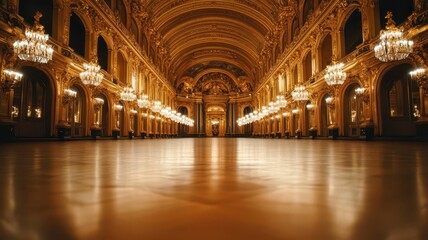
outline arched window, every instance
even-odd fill
[[[283,35],[282,38],[282,51],[283,53],[287,45],[287,39],[288,41],[287,36],[288,38],[287,34],[287,30],[285,30]]]
[[[326,68],[327,65],[331,64],[332,52],[332,39],[330,34],[328,34],[324,39],[321,45],[321,48],[319,49],[321,57],[320,71]]]
[[[111,9],[111,0],[104,0],[104,1]]]
[[[119,81],[125,84],[127,84],[127,62],[123,55],[119,51],[117,58],[117,74],[119,78]]]
[[[314,0],[306,0],[303,7],[303,22],[305,23],[307,20],[310,14],[313,13],[314,9]]]
[[[304,74],[303,81],[308,81],[312,76],[312,57],[311,52],[308,52],[305,57],[304,60],[303,64],[304,68]]]
[[[274,64],[278,58],[280,54],[280,48],[279,44],[277,44],[275,50],[275,58],[273,60]]]
[[[379,9],[380,23],[381,29],[385,29],[386,23],[385,17],[388,11],[392,12],[394,21],[399,25],[407,20],[408,16],[414,11],[414,1],[412,0],[399,1],[383,0],[379,0]]]
[[[363,40],[362,33],[362,19],[361,14],[359,10],[354,10],[352,14],[349,17],[346,22],[344,30],[345,38],[345,55],[349,54],[357,48],[357,46],[361,44]]]
[[[299,27],[298,23],[296,19],[293,20],[292,29],[292,41],[297,37],[298,33]]]
[[[142,34],[141,46],[145,53],[147,54],[148,52],[148,40],[144,32]]]
[[[294,85],[297,85],[298,83],[298,76],[297,65],[295,65],[293,69],[293,79]]]
[[[127,17],[126,8],[124,3],[123,0],[116,0],[116,8],[119,14],[120,19],[122,23],[126,28],[127,25]]]
[[[19,3],[19,15],[23,17],[26,23],[30,26],[32,26],[34,21],[34,16],[36,12],[37,11],[42,12],[43,16],[40,20],[40,22],[44,27],[46,35],[47,34],[52,35],[53,12],[53,0],[49,0],[37,1],[37,3],[36,4],[34,0],[20,0]]]
[[[69,46],[74,49],[74,52],[79,55],[83,57],[85,57],[86,30],[84,25],[80,18],[74,13],[73,12],[70,18],[70,23]]]
[[[107,43],[106,42],[102,36],[99,36],[98,39],[97,50],[98,62],[101,67],[101,69],[103,69],[106,71],[108,71],[108,58],[109,56]]]
[[[139,37],[138,30],[138,26],[134,19],[132,19],[131,24],[131,26],[132,32],[137,42],[138,42]]]

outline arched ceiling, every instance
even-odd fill
[[[228,71],[233,69],[235,75],[238,71],[240,76],[246,76],[254,81],[255,74],[261,49],[263,48],[265,37],[274,28],[278,10],[281,0],[140,0],[140,4],[143,4],[155,29],[162,35],[162,40],[169,51],[171,67],[174,82],[185,76],[189,76],[197,69],[217,68],[222,67]]]

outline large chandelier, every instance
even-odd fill
[[[87,85],[91,87],[95,87],[99,85],[100,85],[103,80],[103,74],[99,73],[100,69],[100,67],[97,63],[97,59],[93,59],[89,64],[85,63],[83,65],[85,71],[80,73],[80,77],[83,83],[83,84]]]
[[[275,98],[277,98],[276,105],[280,108],[285,108],[287,104],[287,100],[286,100],[284,95],[279,95]]]
[[[148,95],[144,94],[143,93],[137,101],[138,107],[141,108],[149,108],[150,104],[150,101],[148,99]]]
[[[17,83],[21,82],[23,74],[12,70],[6,70],[8,69],[4,70],[3,70],[1,78],[1,86],[4,91],[8,91],[14,87]]]
[[[406,58],[413,50],[413,41],[404,38],[402,30],[396,27],[395,23],[392,18],[392,13],[388,11],[385,17],[387,19],[386,30],[381,30],[380,38],[381,42],[374,47],[375,55],[380,61],[385,62],[399,60]]]
[[[131,87],[124,87],[123,91],[120,94],[121,100],[130,102],[135,100],[136,98],[136,94],[134,93],[134,89]]]
[[[161,111],[162,109],[162,103],[159,101],[154,101],[151,107],[151,110],[155,113],[157,113]]]
[[[44,26],[39,23],[40,18],[44,15],[37,11],[34,17],[34,21],[33,28],[31,29],[26,28],[25,33],[25,39],[20,40],[13,42],[14,51],[18,56],[20,60],[30,61],[38,63],[46,63],[52,59],[53,51],[52,45],[46,43],[49,39],[49,35],[44,33]]]
[[[293,90],[291,94],[294,101],[307,101],[309,98],[309,94],[304,85],[296,85],[294,90]]]
[[[324,76],[326,82],[329,86],[333,86],[342,85],[346,79],[347,78],[347,74],[346,73],[342,71],[342,69],[344,65],[343,63],[337,63],[326,67],[328,68],[327,69],[327,72]]]

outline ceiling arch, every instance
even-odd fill
[[[228,67],[233,66],[243,71],[247,77],[255,81],[256,71],[260,54],[265,43],[265,36],[274,29],[280,4],[280,0],[157,0],[143,0],[144,7],[148,13],[152,26],[162,37],[162,41],[168,49],[170,61],[170,69],[168,75],[172,83],[176,83],[180,78],[185,77],[187,73],[196,67],[202,65],[209,68],[211,62],[221,62],[215,67],[222,66]]]

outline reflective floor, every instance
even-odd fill
[[[330,239],[385,239],[389,240],[428,239],[428,144],[420,142],[374,142],[311,140],[206,138],[202,139],[112,140],[0,144],[0,239],[21,239],[25,240],[66,239],[220,239]]]

